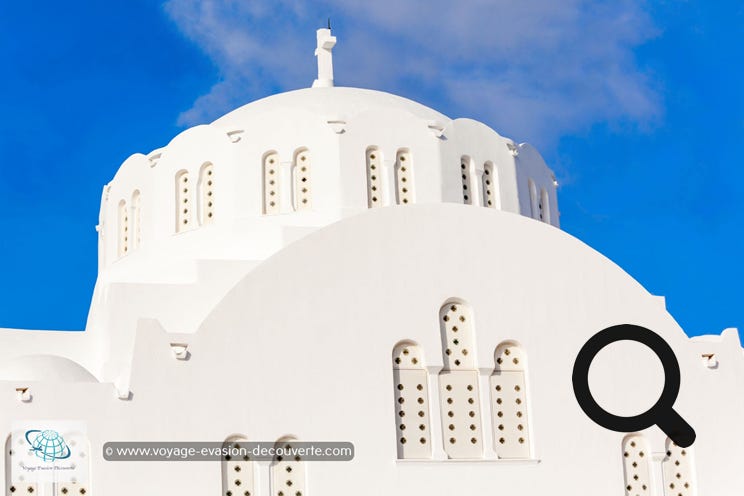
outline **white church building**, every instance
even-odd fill
[[[137,495],[293,496],[402,495],[741,496],[744,492],[744,355],[736,329],[690,339],[666,309],[663,297],[653,296],[612,261],[560,229],[556,178],[533,146],[514,142],[474,119],[453,119],[411,100],[383,92],[334,86],[331,54],[336,41],[328,28],[317,31],[318,76],[312,87],[271,96],[241,107],[208,124],[185,130],[164,147],[129,157],[102,191],[98,226],[98,276],[84,332],[0,330],[0,434],[4,443],[4,489],[6,496]],[[688,449],[674,445],[657,426],[629,434],[605,429],[586,416],[575,398],[571,380],[575,357],[587,339],[608,326],[629,323],[655,330],[672,347],[681,367],[681,388],[674,408],[694,427],[698,438]],[[355,454],[350,461],[262,460],[229,457],[203,461],[111,461],[103,456],[107,442],[289,443],[294,442],[352,442]],[[640,345],[621,343],[598,356],[590,377],[597,399],[608,411],[634,416],[654,404],[665,378],[654,355]],[[58,458],[69,457],[77,475],[56,474],[43,480],[23,466],[59,422],[77,426],[60,434],[67,443]]]

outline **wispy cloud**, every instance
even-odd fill
[[[425,3],[408,0],[382,0],[374,1],[326,0],[309,5],[299,1],[246,2],[234,0],[168,0],[164,8],[183,33],[201,47],[218,66],[221,79],[178,118],[183,126],[208,121],[243,103],[272,92],[309,86],[315,74],[314,31],[329,12],[338,28],[339,45],[335,52],[336,78],[339,84],[382,89],[435,104],[444,112],[481,119],[507,135],[546,145],[566,134],[580,131],[598,122],[627,121],[643,125],[660,114],[660,98],[648,76],[635,64],[634,51],[658,32],[639,0],[587,2],[579,0],[489,0],[462,2],[431,0]]]

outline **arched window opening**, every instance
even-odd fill
[[[697,496],[696,477],[692,447],[684,448],[677,446],[674,442],[667,438],[665,442],[666,455],[662,462],[662,471],[664,483],[664,496]]]
[[[396,191],[396,198],[397,204],[406,204],[413,203],[414,199],[413,184],[413,165],[410,151],[406,149],[399,149],[396,155],[395,171]]]
[[[382,206],[384,201],[383,180],[382,176],[383,172],[382,166],[383,162],[382,157],[382,153],[377,147],[373,146],[366,149],[366,165],[367,181],[368,207],[372,208]]]
[[[651,453],[646,440],[641,434],[633,434],[625,437],[622,442],[624,477],[624,487],[626,496],[651,496],[655,494],[651,486],[651,474],[650,465]]]
[[[305,463],[300,456],[293,453],[293,442],[298,441],[290,436],[279,440],[275,445],[275,449],[278,454],[271,463],[271,482],[272,494],[275,496],[307,496],[306,485],[306,470]]]
[[[497,347],[495,353],[495,368],[490,380],[491,405],[494,443],[494,449],[500,459],[529,459],[531,454],[526,383],[526,355],[523,349],[514,343],[504,342]]]
[[[276,152],[268,152],[263,158],[263,163],[262,167],[263,173],[263,214],[275,214],[280,213],[281,205],[280,190],[280,168],[279,157]]]
[[[471,308],[463,302],[451,301],[441,307],[439,317],[444,366],[439,375],[440,401],[440,410],[445,451],[449,458],[481,458],[483,454],[483,447],[478,379],[478,374],[475,358],[473,322],[473,314]]]
[[[493,163],[489,161],[484,164],[483,183],[483,205],[489,208],[500,208],[500,201],[498,177],[498,172]]]
[[[422,459],[431,457],[431,442],[429,404],[427,374],[421,349],[415,344],[404,342],[396,346],[393,351],[393,366],[397,453],[399,459]]]
[[[176,174],[176,233],[184,232],[192,228],[191,187],[188,171],[182,170]]]
[[[214,192],[214,167],[212,163],[208,162],[202,165],[199,175],[199,219],[200,225],[211,224],[214,220],[214,203],[215,199]]]
[[[127,254],[129,249],[129,213],[127,209],[127,204],[125,200],[121,200],[118,205],[118,256],[121,257]]]
[[[539,220],[544,221],[542,222],[550,223],[550,218],[549,197],[545,188],[541,188],[539,204],[538,203],[539,216]]]
[[[460,168],[463,194],[463,202],[469,205],[473,203],[474,191],[472,184],[473,166],[473,160],[468,156],[461,156],[461,164]]]
[[[223,443],[223,455],[221,461],[222,491],[222,496],[254,496],[256,483],[255,478],[255,471],[254,464],[246,450],[247,439],[242,436],[232,436]]]
[[[293,205],[295,211],[307,210],[311,208],[311,183],[310,179],[311,167],[309,151],[305,148],[301,148],[295,152],[292,168],[293,186]]]
[[[538,211],[538,207],[537,192],[535,184],[532,179],[529,179],[528,182],[529,193],[530,207],[531,210],[530,215],[533,219],[539,219]]]
[[[132,245],[133,249],[137,249],[141,243],[141,196],[139,190],[135,190],[132,195],[131,203],[132,207],[132,227],[131,231],[132,237]]]

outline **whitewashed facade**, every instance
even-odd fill
[[[72,419],[87,423],[90,480],[83,484],[32,488],[10,479],[11,447],[5,450],[5,494],[180,495],[449,495],[453,494],[715,496],[744,495],[739,442],[744,440],[744,355],[736,329],[690,340],[665,308],[663,298],[653,296],[607,258],[560,230],[555,178],[533,146],[517,143],[470,119],[452,119],[410,100],[381,92],[333,86],[330,30],[318,31],[319,75],[312,88],[279,94],[244,106],[211,123],[184,131],[163,148],[129,157],[103,190],[99,221],[99,272],[85,332],[1,330],[0,335],[0,434],[9,435],[13,422],[24,419]],[[697,442],[685,451],[672,445],[656,427],[628,435],[604,430],[586,417],[576,403],[571,385],[572,362],[584,342],[597,331],[620,322],[641,325],[657,331],[673,347],[682,368],[682,386],[676,408],[697,431]],[[290,491],[278,473],[292,462],[106,462],[100,452],[106,441],[246,441],[287,442],[292,439],[354,442],[354,461],[295,463],[302,479]],[[591,380],[603,387],[630,385],[634,394],[603,395],[608,407],[639,413],[652,404],[659,385],[658,367],[639,349],[628,348]]]

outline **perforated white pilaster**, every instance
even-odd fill
[[[431,457],[431,435],[427,375],[421,349],[412,343],[401,343],[394,348],[393,353],[394,396],[395,404],[397,451],[399,459],[423,459]]]
[[[269,152],[264,156],[262,168],[263,172],[263,214],[278,214],[281,210],[281,201],[280,194],[281,190],[280,177],[281,175],[279,157],[276,152]]]
[[[131,231],[132,243],[132,248],[137,249],[141,243],[141,195],[139,190],[135,190],[132,195],[131,203],[132,207],[132,227]]]
[[[490,378],[491,409],[494,441],[494,449],[500,459],[526,459],[531,457],[530,439],[526,383],[526,355],[521,347],[513,343],[506,342],[501,344],[496,348],[495,355],[496,366]]]
[[[296,211],[307,210],[311,208],[311,168],[310,155],[307,149],[302,148],[295,152],[292,168],[293,188],[293,206]]]
[[[500,200],[498,178],[497,170],[494,166],[492,162],[489,161],[484,164],[484,171],[482,180],[483,182],[483,205],[489,208],[500,208]]]
[[[127,254],[129,249],[129,213],[127,209],[127,204],[125,200],[121,200],[118,205],[118,256],[121,257]]]
[[[636,434],[625,436],[622,443],[622,449],[624,477],[624,487],[626,496],[654,496],[655,492],[652,487],[650,466],[651,454],[647,441],[642,435]]]
[[[665,444],[666,452],[666,456],[662,462],[662,470],[664,485],[664,496],[697,496],[696,478],[692,448],[681,448],[667,438]]]
[[[473,204],[474,190],[472,185],[473,165],[472,159],[468,156],[462,156],[460,166],[463,195],[463,202],[466,204]]]
[[[408,149],[399,149],[396,155],[395,171],[396,193],[396,199],[398,204],[406,204],[413,203],[414,199],[413,168],[412,156]]]
[[[200,170],[199,185],[199,215],[200,225],[204,225],[211,224],[214,220],[214,179],[214,165],[210,162],[203,164]]]
[[[530,216],[534,219],[539,219],[537,192],[535,184],[533,180],[529,178],[528,183],[529,192],[530,206],[531,211]]]
[[[255,470],[254,463],[246,453],[245,455],[239,456],[228,455],[224,456],[221,462],[222,482],[222,496],[256,496],[255,488],[256,484],[255,477]],[[247,442],[247,439],[243,437],[233,437],[225,441],[222,447],[240,449],[242,444]]]
[[[306,471],[305,462],[297,455],[277,456],[271,466],[271,487],[273,496],[307,496],[306,484]],[[276,447],[284,449],[287,452],[291,452],[292,444],[296,439],[289,438],[281,440],[276,443]]]
[[[373,146],[366,149],[366,164],[368,203],[369,208],[382,206],[384,202],[383,180],[382,153],[377,147]]]
[[[192,195],[189,174],[187,171],[183,170],[176,173],[176,232],[183,232],[192,228],[192,203],[191,199]]]
[[[443,347],[443,370],[439,375],[440,411],[442,426],[444,449],[449,458],[481,458],[483,454],[483,447],[478,380],[478,373],[475,362],[472,309],[462,302],[451,302],[441,306],[439,314],[440,330]]]
[[[539,200],[538,204],[539,220],[544,221],[542,222],[550,223],[549,210],[549,203],[547,191],[541,187]]]

